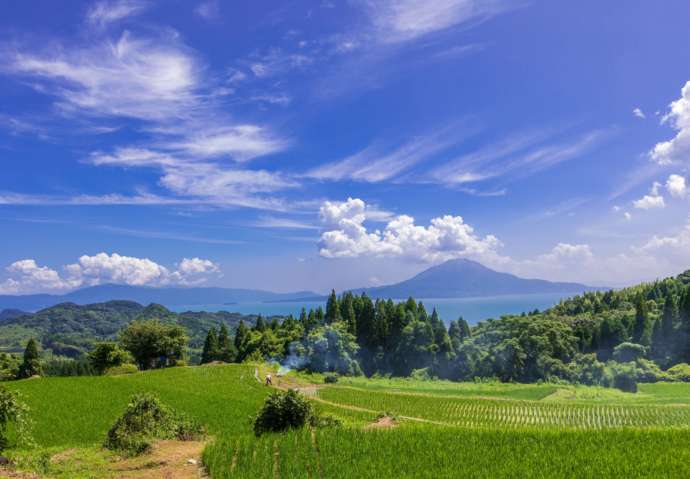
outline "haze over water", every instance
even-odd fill
[[[436,308],[442,320],[447,323],[461,316],[472,325],[482,320],[490,318],[498,318],[502,315],[511,314],[518,314],[531,311],[535,309],[544,310],[558,303],[561,299],[573,296],[579,293],[546,293],[544,294],[510,295],[468,298],[420,298],[429,313]],[[302,308],[309,309],[321,306],[325,309],[325,301],[293,301],[289,302],[259,302],[228,304],[215,304],[180,306],[172,308],[176,312],[189,311],[219,311],[223,310],[245,314],[260,314],[264,316],[292,314],[298,316]]]

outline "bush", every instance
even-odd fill
[[[338,382],[338,376],[334,374],[329,374],[324,377],[324,383],[329,384],[333,384]]]
[[[644,357],[647,353],[647,349],[643,345],[627,342],[623,342],[614,348],[613,353],[613,359],[619,362],[627,362],[636,361]]]
[[[615,388],[625,392],[636,393],[637,391],[637,386],[636,377],[634,371],[622,370],[615,375],[613,384]]]
[[[293,389],[286,392],[274,392],[267,398],[262,408],[258,414],[254,419],[254,433],[259,436],[266,432],[277,432],[295,428],[302,428],[314,415],[311,403],[303,396]]]
[[[204,430],[202,426],[194,420],[178,413],[161,402],[158,398],[151,394],[145,393],[133,396],[124,413],[115,423],[108,432],[104,446],[108,449],[120,452],[126,455],[138,455],[150,450],[152,441],[156,439],[167,439],[190,440],[203,436]]]
[[[21,400],[20,395],[16,392],[10,391],[5,388],[0,386],[0,451],[7,447],[9,443],[8,432],[10,425],[13,425],[13,430],[16,437],[17,445],[31,446],[33,442],[29,432],[31,423],[28,417],[29,409]]]
[[[138,367],[134,364],[128,363],[130,364],[125,364],[118,366],[111,367],[104,371],[103,375],[111,376],[131,374],[136,373],[139,371]]]
[[[674,381],[690,382],[690,365],[686,363],[681,363],[673,366],[666,371],[669,377]]]

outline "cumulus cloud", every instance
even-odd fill
[[[642,110],[638,107],[637,107],[633,109],[633,115],[638,118],[643,119],[647,118],[646,117],[646,116]]]
[[[482,237],[476,234],[472,226],[465,223],[462,217],[448,215],[432,219],[428,227],[416,225],[413,217],[402,215],[392,218],[382,230],[369,231],[364,224],[366,217],[366,205],[363,200],[349,198],[344,202],[325,202],[320,209],[320,217],[324,226],[319,245],[321,256],[332,258],[365,256],[392,257],[405,257],[421,261],[432,262],[464,257],[488,260],[495,260],[498,256],[496,251],[502,244],[493,234]]]
[[[639,199],[634,201],[633,202],[634,207],[638,209],[645,209],[645,210],[665,207],[665,202],[663,196],[661,196],[659,190],[662,185],[658,182],[654,182],[650,190],[650,194],[646,195]]]
[[[63,290],[74,286],[72,283],[60,277],[58,272],[46,266],[39,266],[34,259],[25,259],[14,262],[4,269],[12,276],[0,284],[0,293],[5,294],[15,294],[27,291],[42,290]]]
[[[111,283],[141,286],[194,285],[206,281],[210,276],[220,274],[219,266],[210,260],[198,258],[183,258],[174,271],[147,258],[140,258],[102,252],[92,256],[82,255],[77,262],[63,266],[64,274],[45,266],[39,266],[34,259],[26,259],[15,262],[6,268],[9,278],[0,284],[0,293],[9,294],[60,291],[86,286]]]
[[[650,153],[651,160],[663,165],[678,163],[690,163],[690,80],[683,87],[681,91],[681,98],[671,103],[669,112],[663,117],[662,122],[668,124],[678,132],[673,139],[663,142],[657,143]]]
[[[675,174],[671,174],[668,178],[666,183],[666,187],[670,195],[677,198],[682,198],[686,197],[687,193],[687,188],[686,181],[685,177]]]

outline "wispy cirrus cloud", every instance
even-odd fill
[[[566,140],[554,139],[553,131],[545,131],[520,134],[484,147],[476,151],[463,155],[429,171],[427,175],[427,180],[445,184],[463,184],[501,178],[507,182],[530,176],[569,160],[575,159],[591,151],[611,134],[606,130],[594,130]]]
[[[468,24],[480,22],[517,7],[519,3],[500,0],[439,0],[431,2],[421,2],[414,0],[383,0],[379,1],[364,2],[365,8],[373,27],[375,38],[382,43],[391,44],[409,41],[431,34],[463,26]]]
[[[449,125],[416,137],[393,146],[385,146],[379,143],[375,143],[352,155],[341,160],[321,165],[306,172],[304,176],[316,179],[333,181],[350,180],[374,183],[393,179],[408,171],[419,164],[430,160],[440,153],[457,146],[478,130],[462,122],[454,122]]]
[[[100,27],[104,27],[110,24],[129,17],[139,14],[149,7],[149,2],[141,0],[102,0],[94,3],[88,10],[86,14],[86,20],[89,24]]]

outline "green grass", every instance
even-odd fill
[[[121,415],[131,396],[137,392],[149,391],[158,395],[166,404],[197,419],[207,426],[211,435],[222,433],[226,435],[245,434],[251,431],[250,416],[256,413],[260,404],[268,393],[267,388],[255,380],[253,366],[229,365],[224,366],[175,368],[115,377],[67,377],[45,378],[5,383],[10,388],[21,392],[29,406],[35,423],[34,436],[39,445],[44,447],[61,446],[67,447],[100,444],[117,417]]]
[[[459,477],[488,478],[528,477],[532,478],[673,477],[687,477],[690,458],[690,435],[683,431],[536,432],[494,431],[422,427],[375,431],[347,429],[317,431],[314,438],[306,431],[234,441],[222,439],[205,450],[204,459],[214,479],[237,478],[308,477],[317,478],[455,478]]]
[[[253,365],[229,365],[221,366],[174,368],[116,377],[43,378],[6,383],[7,387],[21,392],[31,408],[35,423],[34,436],[42,449],[32,453],[13,451],[13,457],[25,457],[28,464],[44,451],[54,452],[77,446],[85,461],[50,470],[50,477],[69,478],[101,477],[97,472],[108,460],[97,448],[133,393],[150,390],[166,403],[204,423],[215,440],[204,450],[204,459],[214,479],[277,477],[337,478],[476,477],[689,477],[690,467],[690,384],[642,384],[637,395],[609,389],[545,384],[460,383],[395,379],[341,378],[338,384],[318,388],[315,404],[319,411],[341,417],[345,426],[335,429],[307,430],[254,438],[249,417],[257,412],[269,390],[255,379]],[[387,430],[365,430],[361,427],[375,420],[381,410],[397,415],[399,427]],[[322,384],[320,376],[299,375],[299,379]]]

